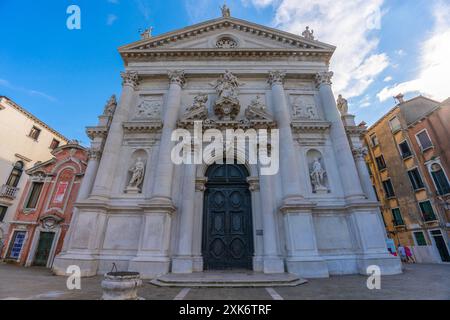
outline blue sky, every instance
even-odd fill
[[[88,144],[88,139],[85,135],[85,126],[96,124],[98,115],[111,94],[120,94],[121,82],[119,74],[124,67],[116,48],[139,39],[138,29],[153,25],[155,35],[220,16],[221,1],[201,0],[168,0],[164,1],[134,0],[88,0],[28,1],[0,0],[0,12],[4,13],[4,18],[0,19],[0,35],[3,43],[0,49],[0,95],[6,95],[66,136]],[[357,115],[357,120],[372,123],[393,106],[393,95],[403,91],[408,99],[420,93],[441,100],[450,96],[447,78],[450,71],[450,1],[444,0],[273,0],[227,0],[233,16],[300,34],[307,24],[313,28],[318,39],[338,47],[330,68],[335,72],[334,84],[335,94],[342,93],[350,101],[350,111]],[[81,30],[66,29],[67,7],[76,3],[81,9]]]

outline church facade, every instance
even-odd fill
[[[379,265],[383,274],[401,273],[400,261],[387,252],[383,223],[364,159],[365,152],[360,137],[366,127],[355,125],[353,116],[347,113],[346,101],[341,97],[336,101],[331,87],[333,74],[329,70],[329,63],[335,48],[316,40],[309,29],[299,36],[234,18],[225,9],[222,17],[155,37],[148,31],[143,33],[141,40],[119,49],[125,65],[122,94],[117,102],[114,95],[108,102],[97,126],[86,128],[92,143],[88,165],[63,250],[55,259],[53,269],[56,274],[64,274],[69,265],[80,265],[83,277],[111,271],[114,262],[120,270],[137,271],[145,278],[153,278],[163,274],[201,272],[207,270],[251,270],[267,273],[291,273],[308,278],[345,274],[365,274],[369,265]],[[250,144],[205,155],[207,131],[220,134],[230,129],[259,133],[270,132],[267,145],[258,140],[255,146],[278,162],[274,172],[266,171],[260,160],[249,162]],[[174,156],[178,140],[174,138],[174,132],[190,133],[194,139],[184,143],[189,154],[201,162],[175,163]],[[196,132],[204,138],[195,140]]]

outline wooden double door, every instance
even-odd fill
[[[208,168],[207,173],[208,181],[206,186],[204,202],[203,237],[202,250],[205,270],[244,269],[252,269],[253,245],[253,234],[252,219],[251,196],[247,182],[248,172],[245,166],[237,164],[214,164]]]

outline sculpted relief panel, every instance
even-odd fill
[[[138,120],[153,119],[161,119],[161,113],[163,101],[162,100],[162,96],[146,96],[142,97],[142,101],[138,104],[135,110],[133,118]]]
[[[290,98],[291,108],[293,119],[298,120],[318,120],[319,116],[313,95],[291,95]]]

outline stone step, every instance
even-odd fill
[[[290,274],[274,274],[252,273],[233,273],[223,272],[217,273],[203,272],[205,273],[179,274],[170,274],[164,275],[150,281],[151,284],[161,287],[235,287],[239,288],[250,287],[292,287],[307,283],[307,280],[299,278],[298,276]]]

